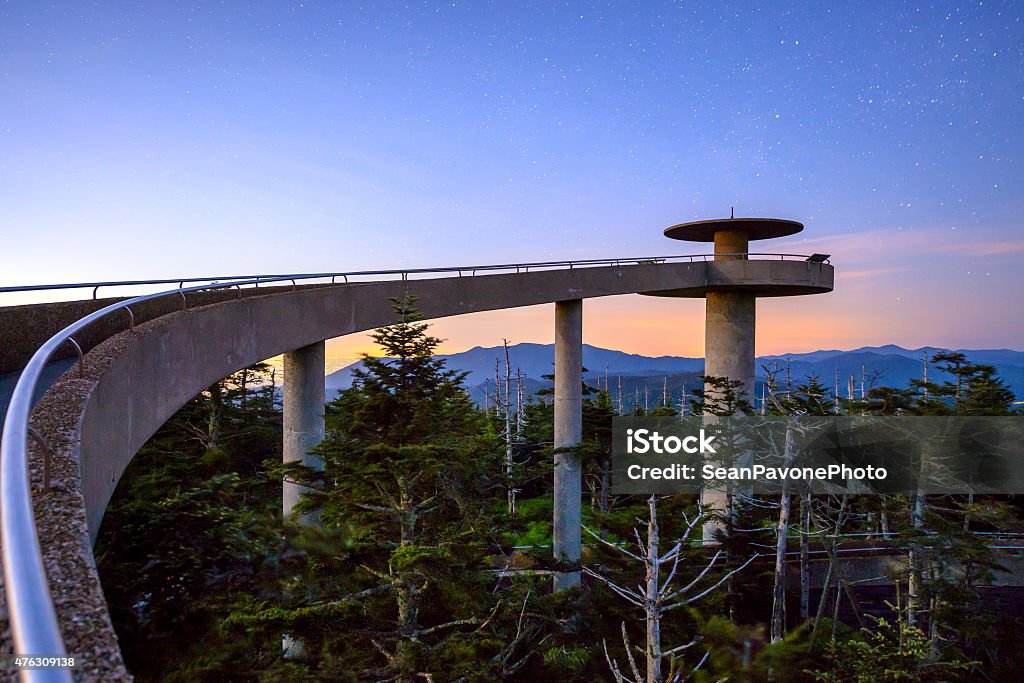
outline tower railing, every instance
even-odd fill
[[[219,285],[233,286],[243,280],[254,283],[296,280],[328,279],[335,285],[338,278],[343,278],[343,282],[350,282],[349,278],[384,276],[399,277],[404,280],[413,275],[444,274],[455,273],[459,275],[508,271],[519,273],[554,268],[569,268],[708,261],[725,256],[741,256],[760,259],[808,260],[811,256],[802,254],[758,252],[739,252],[722,254],[698,254],[602,259],[586,259],[510,264],[496,264],[446,267],[291,274],[243,275],[158,279],[46,284],[18,286],[0,286],[0,293],[10,293],[78,289],[93,289],[92,298],[97,300],[99,288],[131,286],[146,286],[177,283],[180,290],[184,284],[202,282],[209,283],[204,289]]]

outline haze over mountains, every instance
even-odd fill
[[[760,398],[764,366],[774,363],[784,374],[787,358],[794,383],[804,382],[808,376],[815,375],[832,390],[838,369],[840,395],[847,396],[849,378],[854,377],[855,390],[859,396],[862,373],[867,384],[907,387],[911,379],[922,377],[923,357],[945,349],[934,347],[908,349],[891,344],[848,350],[821,350],[807,353],[760,356],[756,364],[759,379],[754,399]],[[688,394],[701,386],[699,377],[703,370],[703,359],[672,356],[650,357],[584,345],[583,359],[587,384],[604,387],[606,376],[614,402],[621,398],[623,410],[628,411],[638,404],[654,408],[667,387],[674,405],[678,405],[685,389]],[[504,377],[504,349],[500,347],[475,347],[464,352],[439,356],[447,360],[449,368],[468,372],[465,382],[471,396],[482,405],[493,395],[496,360],[502,363],[501,372]],[[552,384],[542,376],[553,373],[554,349],[552,344],[521,343],[508,348],[514,375],[519,368],[524,376],[524,388],[528,396]],[[1019,400],[1024,400],[1024,352],[1006,349],[960,350],[970,362],[993,364]],[[361,364],[357,361],[329,374],[325,381],[328,399],[334,398],[335,391],[351,387],[352,371]],[[70,359],[48,365],[37,391],[36,400],[56,378],[73,363]],[[11,391],[20,373],[0,376],[0,420],[4,416]],[[950,377],[931,365],[928,379],[941,383]]]
[[[936,352],[946,350],[934,346],[908,350],[893,344],[849,350],[821,350],[808,353],[760,356],[756,364],[758,377],[765,377],[763,366],[774,363],[784,372],[788,358],[794,383],[816,374],[826,386],[833,387],[838,370],[841,395],[846,395],[849,378],[853,377],[859,394],[862,373],[868,385],[873,380],[879,386],[908,387],[911,379],[922,377],[924,353],[930,358]],[[684,385],[690,391],[700,385],[699,376],[703,371],[704,359],[672,356],[650,357],[584,345],[583,360],[588,384],[603,385],[607,375],[613,395],[617,393],[620,378],[628,407],[642,400],[655,401],[662,395],[667,377],[670,392],[678,398]],[[464,352],[440,356],[448,361],[448,368],[468,372],[465,382],[475,399],[482,400],[485,386],[493,387],[496,361],[502,363],[501,372],[504,376],[504,349],[500,347],[475,347]],[[553,372],[554,348],[552,344],[521,343],[508,348],[513,374],[519,368],[527,380],[523,383],[529,393],[551,384],[542,377]],[[1018,397],[1024,396],[1024,352],[1004,349],[982,350],[960,350],[970,362],[993,364]],[[329,398],[335,391],[351,386],[352,370],[359,366],[357,362],[329,375],[326,381]],[[951,377],[930,366],[929,380],[940,382]],[[655,396],[639,398],[644,391]]]

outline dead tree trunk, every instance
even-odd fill
[[[646,661],[647,683],[663,683],[660,624],[661,620],[661,601],[659,593],[659,571],[660,567],[659,544],[659,531],[655,495],[648,499],[649,516],[647,540],[646,573],[645,582],[646,586],[645,612],[647,637],[646,642]]]
[[[812,629],[811,642],[814,642],[828,603],[828,592],[832,578],[836,577],[837,595],[838,602],[843,581],[839,571],[838,561],[831,542],[825,532],[827,528],[823,521],[816,515],[812,514],[815,530],[822,535],[822,542],[826,549],[829,562]],[[848,498],[845,494],[841,500],[832,532],[835,535],[839,535],[845,522]]]
[[[801,588],[800,603],[800,619],[804,622],[809,619],[810,579],[809,556],[810,512],[811,497],[809,493],[805,493],[801,497],[800,549],[800,584]]]
[[[505,381],[504,404],[506,451],[504,460],[507,485],[507,511],[509,516],[514,516],[516,512],[516,491],[513,480],[513,443],[512,420],[510,387],[511,383],[511,370],[509,358],[508,339],[503,339],[505,358]]]
[[[674,656],[698,643],[699,639],[665,650],[661,642],[661,619],[666,612],[695,602],[715,591],[756,558],[756,554],[705,589],[699,585],[722,556],[724,551],[719,550],[694,579],[678,589],[673,584],[688,544],[689,535],[705,516],[701,512],[692,521],[683,516],[687,526],[681,538],[663,555],[659,555],[660,544],[656,497],[652,495],[648,501],[649,512],[646,541],[641,540],[640,529],[634,529],[637,547],[635,552],[626,547],[609,542],[599,534],[584,527],[589,534],[605,545],[645,566],[645,583],[634,588],[621,585],[587,567],[582,568],[584,572],[602,582],[618,595],[644,611],[646,629],[645,668],[643,674],[635,661],[624,622],[622,626],[623,641],[632,676],[624,674],[605,648],[606,658],[616,683],[665,683],[663,667],[665,660],[669,659],[673,681],[682,680],[679,673],[675,671]],[[663,565],[669,571],[665,579],[660,578]]]
[[[771,642],[781,642],[785,629],[785,604],[786,564],[785,564],[791,508],[790,481],[788,477],[783,479],[777,532],[776,555],[774,573],[773,602],[771,622]],[[794,427],[790,426],[786,431],[783,459],[784,467],[788,468],[792,462],[795,436]]]
[[[908,545],[908,601],[907,620],[910,625],[916,625],[918,621],[918,614],[921,609],[922,560],[920,542],[915,538]],[[915,534],[920,533],[923,528],[924,504],[924,493],[919,489],[914,494],[911,511],[911,523]]]
[[[212,384],[209,389],[210,395],[210,406],[206,447],[208,449],[218,447],[221,435],[221,419],[223,412],[223,397],[220,382]]]

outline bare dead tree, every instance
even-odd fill
[[[224,400],[222,382],[216,382],[208,387],[203,393],[209,397],[205,418],[202,425],[195,425],[188,421],[184,422],[185,431],[189,433],[191,440],[197,441],[205,451],[217,448],[221,441],[223,406]]]
[[[630,671],[625,674],[608,652],[606,641],[604,648],[609,667],[617,683],[681,683],[707,660],[707,654],[697,666],[686,672],[677,669],[677,656],[700,642],[699,638],[668,649],[663,649],[661,639],[661,619],[666,612],[690,605],[712,593],[749,565],[758,555],[754,554],[741,565],[727,572],[716,580],[708,580],[708,575],[725,552],[720,548],[692,580],[684,585],[676,584],[692,531],[699,525],[705,516],[702,509],[691,521],[684,513],[685,530],[668,551],[662,554],[657,513],[657,498],[653,495],[648,498],[648,520],[637,519],[638,524],[646,525],[646,540],[642,539],[641,527],[634,527],[636,549],[613,543],[586,527],[583,528],[601,543],[632,560],[639,562],[645,567],[644,583],[632,588],[619,583],[588,567],[584,567],[583,571],[609,587],[613,592],[631,604],[643,610],[646,628],[645,665],[643,675],[634,657],[625,622],[622,623],[622,636]],[[662,671],[667,658],[670,669],[667,675]],[[663,569],[667,569],[667,576],[662,578]]]
[[[929,397],[928,388],[928,355],[927,351],[923,351],[923,398],[926,403]]]
[[[848,494],[844,494],[841,498],[835,520],[831,520],[828,512],[811,507],[811,519],[816,533],[820,534],[822,542],[828,558],[828,565],[810,637],[812,643],[815,641],[828,601],[830,583],[835,579],[835,600],[832,629],[835,638],[840,598],[845,594],[854,611],[859,623],[862,621],[851,589],[843,574],[837,551],[836,540],[840,535],[849,515]]]
[[[500,363],[500,361],[497,357],[495,360],[495,414],[500,417],[502,408],[501,397]]]
[[[491,668],[488,673],[496,679],[502,680],[515,674],[533,655],[537,653],[540,647],[550,636],[536,637],[541,633],[542,627],[539,621],[531,622],[527,620],[527,607],[531,592],[526,593],[517,623],[515,635],[503,645],[499,651],[491,657]],[[465,676],[452,680],[452,683],[467,683],[473,680],[480,680],[476,677]],[[422,677],[432,676],[426,680],[433,680],[432,674],[420,673]],[[476,630],[483,629],[486,623]]]
[[[781,642],[785,629],[785,604],[786,568],[785,561],[790,520],[791,497],[790,492],[790,480],[787,476],[782,482],[782,490],[780,495],[779,514],[777,529],[776,555],[774,573],[772,617],[771,618],[771,642]],[[791,422],[786,429],[783,459],[783,467],[788,468],[792,463],[794,456],[796,426]]]
[[[923,576],[920,544],[915,537],[908,545],[908,563],[909,567],[908,580],[908,601],[907,620],[910,625],[916,625],[921,607],[920,601]],[[925,497],[922,489],[917,489],[913,495],[911,505],[911,525],[916,533],[923,532],[924,522]]]
[[[516,515],[516,490],[513,480],[513,442],[511,400],[510,392],[511,384],[511,368],[509,354],[508,340],[503,338],[503,344],[505,356],[504,420],[505,424],[504,433],[506,444],[505,460],[504,460],[507,483],[507,511],[510,516]]]
[[[525,392],[522,371],[520,367],[517,367],[516,375],[517,391],[516,414],[516,442],[520,444],[523,440],[524,427],[526,423],[525,410]]]
[[[810,493],[802,493],[801,498],[800,547],[800,617],[801,621],[809,620],[810,580],[809,555],[810,513],[811,497]]]
[[[771,642],[780,642],[785,632],[786,572],[785,560],[790,527],[791,503],[790,481],[787,477],[783,481],[779,501],[779,515],[776,527],[776,558],[773,579],[773,604],[770,622]],[[808,539],[810,532],[810,494],[805,492],[801,496],[800,523],[800,539],[801,619],[807,619],[809,615],[809,558]],[[765,385],[770,396],[769,400],[775,412],[786,415],[794,415],[791,392],[787,391],[784,400],[780,400],[776,387],[778,370],[775,364],[773,367],[763,366],[766,376]],[[782,454],[783,468],[789,468],[795,456],[795,435],[802,432],[798,421],[790,419],[787,423]],[[822,410],[824,395],[808,397],[815,399]],[[787,369],[787,383],[792,383]]]
[[[837,416],[839,413],[840,399],[839,376],[839,369],[837,364],[835,370],[834,402],[834,411]]]

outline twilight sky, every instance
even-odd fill
[[[1024,348],[1024,237],[1019,226],[1024,204],[1024,5],[1014,1],[896,3],[888,1],[850,3],[569,3],[239,3],[3,3],[0,18],[0,285],[91,280],[418,267],[557,259],[704,253],[708,245],[667,241],[662,228],[681,221],[735,215],[791,218],[808,226],[797,238],[755,244],[759,251],[831,252],[839,275],[834,294],[759,303],[759,354],[881,344]],[[588,343],[646,354],[701,355],[704,302],[634,297],[587,301],[584,332]],[[550,306],[439,321],[448,351],[509,341],[552,341]],[[365,336],[332,342],[336,357],[368,348]],[[0,305],[29,300],[0,294]]]

